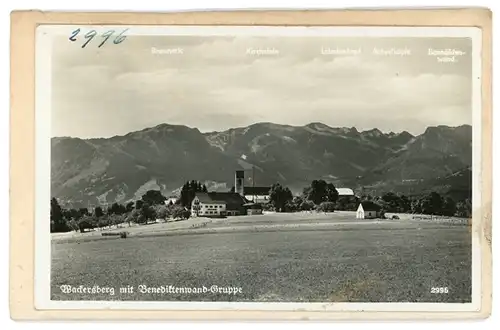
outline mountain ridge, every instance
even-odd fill
[[[289,186],[295,191],[299,191],[313,179],[326,179],[338,185],[350,185],[354,186],[414,179],[432,179],[471,165],[472,159],[471,144],[472,128],[469,124],[452,127],[443,125],[428,127],[424,133],[415,136],[406,131],[384,133],[376,128],[359,132],[355,127],[331,127],[316,121],[303,126],[295,126],[270,123],[257,123],[244,127],[232,128],[224,131],[202,132],[196,128],[180,125],[162,124],[121,135],[105,138],[52,137],[51,142],[52,153],[51,174],[51,185],[52,195],[71,205],[104,204],[116,201],[122,202],[136,198],[136,193],[146,185],[155,186],[166,194],[178,188],[184,181],[193,179],[215,183],[214,187],[231,187],[235,169],[256,169],[256,184],[269,185],[277,181]]]
[[[223,130],[200,131],[198,128],[180,124],[174,124],[162,123],[152,126],[146,127],[139,129],[123,134],[119,134],[107,137],[82,137],[65,135],[55,136],[51,137],[51,139],[74,138],[84,140],[94,140],[109,139],[127,136],[134,133],[146,131],[162,127],[185,127],[189,129],[197,130],[203,135],[209,134],[225,132],[231,130],[244,129],[256,125],[264,125],[268,124],[293,128],[303,128],[311,125],[318,124],[323,125],[329,128],[336,129],[345,129],[360,133],[376,130],[380,131],[382,134],[389,135],[408,134],[414,136],[413,134],[405,130],[398,132],[391,131],[387,133],[382,132],[380,129],[376,128],[367,129],[359,131],[356,127],[352,126],[353,127],[342,126],[336,127],[327,125],[320,122],[311,122],[307,124],[303,125],[296,125],[280,124],[269,122],[259,122],[244,126],[240,126]],[[435,126],[428,126],[431,127],[435,127],[442,126],[454,128],[462,126],[471,126],[467,124],[462,124],[464,125],[454,126],[441,125]]]

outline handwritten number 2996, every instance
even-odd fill
[[[87,40],[82,44],[81,48],[85,48],[93,39],[97,34],[97,31],[93,30],[91,30],[85,34],[84,37]],[[116,31],[114,30],[109,30],[101,35],[102,40],[99,44],[98,46],[99,48],[103,46],[108,40]],[[114,45],[115,44],[119,44],[125,40],[127,36],[124,36],[124,33],[129,29],[122,30],[118,35],[117,34],[113,40]],[[81,30],[79,27],[78,29],[74,30],[69,38],[69,40],[73,42],[77,41],[77,37]]]

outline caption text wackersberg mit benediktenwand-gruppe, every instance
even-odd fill
[[[149,286],[142,284],[136,287],[131,285],[126,286],[122,286],[117,290],[113,287],[94,285],[90,286],[80,285],[75,286],[67,285],[61,285],[60,288],[61,292],[67,294],[104,294],[113,296],[117,293],[122,294],[222,294],[235,295],[243,293],[242,288],[234,286],[221,286],[215,285],[196,287],[179,287],[171,285],[159,286]]]

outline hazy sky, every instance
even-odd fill
[[[359,130],[378,128],[385,132],[406,130],[419,135],[428,126],[445,124],[453,126],[471,123],[471,43],[469,39],[439,38],[399,38],[251,37],[129,36],[123,43],[116,45],[109,42],[100,49],[91,43],[84,49],[70,42],[55,42],[53,51],[52,102],[52,136],[103,137],[119,135],[164,123],[185,125],[205,131],[221,130],[262,122],[298,125],[319,122],[335,127],[355,127]],[[437,56],[428,55],[429,48],[461,50],[464,54],[455,56],[456,63],[440,63]],[[382,55],[395,50],[403,51],[406,55]],[[349,54],[325,54],[328,48]],[[267,50],[267,55],[257,54],[258,50]]]

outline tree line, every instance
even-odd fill
[[[381,206],[384,212],[397,213],[406,213],[445,216],[470,217],[472,214],[472,204],[470,199],[467,199],[456,201],[449,196],[444,196],[436,192],[429,192],[429,193],[416,196],[406,196],[402,194],[400,195],[392,192],[388,192],[381,196],[377,196],[373,197],[369,196],[364,196],[365,199],[373,201]]]
[[[290,212],[315,210],[327,212],[331,212],[335,210],[336,203],[339,197],[338,193],[334,185],[323,180],[313,180],[310,185],[303,190],[302,194],[298,196],[294,196],[289,188],[277,183],[271,186],[270,191],[269,204],[264,207],[274,210],[278,212]]]
[[[91,210],[87,208],[63,208],[56,198],[52,198],[50,202],[51,206],[50,210],[51,232],[85,231],[89,229],[102,228],[112,226],[117,226],[128,223],[146,224],[157,219],[188,219],[191,215],[189,208],[196,192],[207,192],[206,186],[197,181],[193,180],[188,182],[182,187],[180,198],[174,203],[164,204],[167,199],[159,190],[149,190],[138,200],[122,204],[116,202],[106,208],[98,206]]]
[[[397,194],[393,192],[388,192],[380,196],[371,196],[367,195],[357,196],[339,196],[337,191],[334,185],[323,180],[313,180],[310,185],[303,190],[302,194],[298,196],[294,196],[289,188],[283,186],[278,183],[272,186],[270,190],[270,202],[265,208],[279,212],[291,212],[316,210],[322,212],[333,212],[334,210],[351,211],[356,211],[361,201],[367,200],[372,201],[380,206],[383,213],[407,213],[446,216],[470,217],[472,213],[472,204],[470,199],[456,201],[448,196],[443,196],[436,192],[432,192],[417,196],[407,196],[403,194]]]
[[[419,196],[407,196],[390,192],[384,194],[380,196],[339,196],[334,185],[323,180],[313,180],[309,186],[303,189],[300,195],[294,196],[289,188],[278,183],[272,185],[269,192],[269,203],[262,206],[267,210],[272,210],[278,212],[290,212],[307,211],[332,212],[336,210],[355,211],[361,201],[370,200],[380,205],[383,213],[408,213],[447,216],[470,217],[472,212],[472,204],[470,199],[455,201],[450,196],[442,196],[436,192],[432,192]],[[179,199],[174,203],[164,204],[167,199],[159,190],[149,190],[140,199],[123,204],[115,203],[105,209],[99,206],[91,210],[87,208],[62,208],[56,198],[51,199],[50,217],[51,221],[51,232],[64,232],[78,230],[82,232],[88,229],[100,228],[128,223],[146,224],[157,219],[188,219],[191,215],[191,204],[197,192],[207,192],[207,187],[199,181],[193,180],[186,182],[181,189]]]

